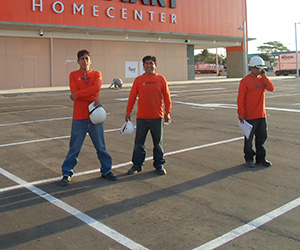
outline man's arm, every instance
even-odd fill
[[[87,100],[92,101],[96,98],[97,98],[99,92],[101,88],[102,82],[102,75],[100,71],[94,71],[95,76],[96,74],[94,81],[90,87],[85,89],[75,91],[71,93],[75,93],[77,98]]]
[[[238,92],[237,103],[238,108],[237,110],[238,116],[238,118],[243,124],[244,120],[244,103],[246,91],[246,85],[243,79],[242,79],[240,83]]]
[[[131,113],[135,104],[137,96],[137,85],[136,80],[135,80],[131,89],[129,97],[127,106],[126,110],[125,121],[131,120]]]

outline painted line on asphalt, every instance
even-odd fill
[[[198,103],[194,103],[178,101],[173,101],[171,102],[175,103],[192,106],[196,107],[213,108],[219,108],[236,109],[237,107],[237,105],[235,104],[228,104],[208,103],[204,104]],[[291,112],[300,113],[300,110],[298,109],[279,108],[272,107],[268,107],[264,108],[267,110],[280,111],[287,112]]]
[[[49,141],[54,140],[58,140],[63,139],[70,138],[70,135],[65,136],[55,137],[39,139],[27,141],[19,142],[4,144],[0,145],[0,148],[5,147],[21,145],[33,143]],[[108,132],[120,131],[120,128],[115,128],[117,129],[109,129],[104,131],[105,133]]]
[[[245,137],[236,137],[238,138],[227,139],[229,140],[224,140],[207,144],[200,145],[192,147],[186,148],[165,153],[166,154],[163,155],[168,156],[181,153],[200,149],[204,148],[218,145],[232,142],[240,140],[241,140]],[[0,188],[0,193],[17,189],[29,186],[34,185],[39,185],[51,182],[57,181],[61,179],[61,177],[56,177],[52,178],[41,180],[31,182],[27,182],[27,184],[10,186],[11,187]],[[80,172],[74,174],[74,177],[79,176],[91,174],[95,173],[100,172],[99,168],[90,170],[86,171]],[[115,165],[112,166],[113,169],[115,169],[133,164],[130,160],[129,162],[122,163]],[[145,161],[153,160],[153,156],[150,156],[145,159]]]
[[[208,88],[206,89],[200,89],[184,90],[174,90],[172,91],[171,89],[170,93],[172,94],[173,93],[181,93],[196,92],[211,91],[223,90],[227,88]]]
[[[133,247],[133,245],[138,245],[138,248],[129,248],[132,249],[147,249],[113,230],[78,210],[38,188],[34,186],[40,184],[59,180],[61,177],[52,178],[45,180],[35,181],[30,183],[23,180],[1,168],[0,169],[0,173],[15,182],[20,183],[17,185],[0,189],[0,193],[19,188],[26,188],[36,194],[69,213],[95,229],[120,243],[126,247],[128,243]],[[300,197],[276,209],[253,220],[248,223],[233,230],[192,250],[211,250],[221,246],[247,233],[260,227],[265,224],[290,211],[300,205]],[[245,137],[240,137],[192,147],[165,153],[166,156],[190,151],[236,141],[243,139]],[[74,176],[84,175],[99,172],[99,169],[95,169],[75,174]],[[112,168],[117,168],[129,165],[132,163],[130,161],[116,165]],[[146,158],[146,161],[152,160],[152,156]]]
[[[77,209],[60,200],[39,188],[38,188],[33,185],[28,185],[29,183],[18,177],[1,168],[0,169],[0,173],[9,179],[15,182],[24,187],[35,194],[48,201],[52,204],[63,210],[68,213],[80,220],[84,223],[93,228],[117,242],[122,245],[130,249],[148,250],[146,248],[130,239],[109,227],[91,217]]]
[[[299,197],[294,200],[288,203],[287,203],[280,207],[253,220],[246,224],[234,229],[231,231],[198,247],[193,249],[194,250],[212,250],[217,248],[251,231],[256,229],[269,222],[299,206],[300,206],[300,197]]]
[[[208,88],[206,89],[200,89],[184,90],[170,90],[171,98],[172,96],[176,96],[178,95],[172,93],[180,93],[197,92],[212,91],[223,90],[227,88]],[[114,100],[123,101],[128,101],[129,98],[127,97],[125,98],[117,98]]]
[[[0,124],[0,127],[9,126],[20,125],[34,123],[44,122],[53,121],[61,120],[72,119],[72,117],[62,117],[60,118],[43,119],[39,120],[28,121],[20,122],[10,123],[4,124]]]

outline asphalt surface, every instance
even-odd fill
[[[116,183],[100,178],[99,165],[91,140],[87,135],[79,157],[79,162],[75,169],[76,174],[69,186],[62,187],[57,184],[61,177],[61,165],[68,151],[72,109],[72,102],[66,89],[31,91],[0,91],[0,244],[0,249],[105,249],[109,250],[126,249],[147,249],[178,250],[201,249],[250,249],[265,250],[300,249],[300,171],[299,160],[300,132],[300,79],[293,77],[271,77],[277,90],[266,94],[268,121],[267,159],[273,162],[273,166],[269,168],[258,166],[253,169],[244,167],[243,151],[243,137],[237,123],[236,100],[239,81],[235,79],[214,78],[183,82],[170,83],[173,106],[171,115],[174,122],[165,126],[164,141],[167,175],[161,177],[155,173],[152,164],[152,143],[150,135],[147,142],[147,159],[143,172],[132,176],[126,174],[130,167],[134,136],[121,136],[119,130],[124,121],[125,111],[130,88],[127,84],[122,90],[109,89],[105,85],[100,93],[101,101],[108,114],[104,125],[106,146],[113,159],[113,172],[120,178]]]

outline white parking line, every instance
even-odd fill
[[[235,104],[229,104],[211,103],[202,104],[200,103],[194,103],[178,101],[173,101],[173,103],[175,103],[192,106],[195,107],[212,108],[219,108],[236,109],[237,107],[237,105]],[[300,113],[300,110],[298,109],[277,108],[273,107],[266,107],[266,110],[280,111],[285,112],[289,112]]]
[[[52,178],[44,180],[36,181],[30,183],[25,181],[1,168],[0,169],[0,173],[13,181],[14,181],[20,184],[18,185],[0,189],[0,193],[19,188],[26,188],[32,192],[47,200],[53,204],[74,216],[90,226],[121,244],[132,249],[147,249],[115,231],[73,207],[56,198],[53,196],[34,186],[40,184],[59,180],[61,177]],[[240,236],[253,230],[295,208],[300,205],[300,197],[252,221],[225,234],[194,249],[195,250],[211,250],[223,245],[228,242]],[[243,139],[243,137],[239,137],[230,139],[192,147],[165,153],[165,156],[176,154],[199,149],[236,141]],[[77,176],[99,172],[99,169],[95,169],[75,174]],[[132,163],[130,162],[123,163],[113,166],[113,168],[117,168],[129,165]],[[152,160],[152,156],[145,158],[146,161]]]
[[[226,140],[211,143],[182,149],[169,152],[168,152],[163,155],[167,156],[171,155],[190,151],[208,147],[232,142],[240,140],[244,138],[245,137],[239,137]],[[10,186],[11,187],[0,188],[0,193],[17,189],[25,187],[32,185],[40,185],[46,183],[57,181],[61,179],[61,177],[56,177],[52,178],[41,180],[31,182],[27,182],[27,184]],[[76,173],[75,172],[74,177],[79,176],[96,173],[99,172],[99,168],[95,169]],[[115,165],[111,167],[114,169],[130,165],[133,162],[128,162],[122,163]],[[145,161],[153,160],[153,156],[150,156],[145,159]]]
[[[70,214],[80,220],[84,223],[93,228],[112,239],[126,247],[130,249],[147,250],[146,248],[123,235],[116,231],[110,228],[91,217],[86,214],[51,195],[41,189],[29,184],[29,183],[16,176],[1,168],[0,169],[0,173],[8,178],[13,181],[26,188],[37,195]]]
[[[206,89],[199,89],[183,90],[174,90],[169,92],[171,93],[181,93],[196,92],[211,91],[223,90],[226,88],[208,88]]]
[[[98,231],[106,235],[117,242],[131,249],[147,249],[139,244],[96,220],[64,202],[45,192],[41,189],[33,186],[47,182],[56,181],[62,177],[51,178],[46,180],[35,181],[30,183],[25,181],[1,168],[0,169],[0,173],[15,182],[19,184],[14,186],[0,189],[0,193],[19,188],[26,188],[41,197],[72,215]],[[258,228],[297,207],[300,205],[300,197],[276,209],[253,220],[248,223],[233,230],[192,250],[211,250],[221,246],[253,230]],[[240,137],[211,143],[178,150],[166,153],[165,154],[166,156],[190,151],[236,141],[243,139],[243,137]],[[75,176],[85,175],[90,173],[99,172],[99,169],[95,169],[75,174]],[[117,168],[129,165],[132,163],[130,161],[113,166],[113,168]],[[146,161],[151,160],[152,156],[146,158]]]
[[[20,145],[24,145],[25,144],[41,142],[54,140],[58,140],[63,139],[70,138],[70,135],[66,136],[55,137],[39,139],[34,140],[19,142],[4,144],[2,144],[1,143],[0,148],[5,147]],[[106,133],[107,132],[119,131],[120,129],[121,128],[117,128],[115,129],[111,129],[103,131]]]
[[[244,225],[234,229],[231,231],[225,234],[196,248],[192,249],[195,250],[211,250],[221,246],[228,242],[233,240],[238,237],[260,227],[265,224],[273,220],[282,215],[299,206],[300,204],[300,197],[298,197],[298,198],[274,210],[255,219]]]
[[[30,121],[19,122],[4,124],[0,124],[0,127],[8,126],[19,125],[34,123],[44,122],[53,121],[61,120],[72,119],[72,117],[62,117],[60,118],[45,119]]]

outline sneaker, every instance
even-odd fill
[[[245,165],[247,166],[245,167],[254,168],[255,168],[255,165],[253,161],[247,161]]]
[[[67,186],[71,180],[71,177],[69,176],[63,176],[62,180],[58,183],[62,186]]]
[[[111,172],[107,173],[109,174],[103,175],[102,174],[102,178],[104,178],[111,181],[117,181],[117,176],[116,176]]]
[[[165,170],[164,166],[160,166],[162,167],[156,168],[156,172],[161,175],[166,175],[167,173],[166,168]]]
[[[130,175],[135,174],[142,171],[142,169],[135,166],[133,166],[128,170],[127,174]]]
[[[262,160],[264,161],[260,161],[258,162],[257,160],[256,164],[266,167],[268,167],[272,166],[272,163],[266,160]]]

